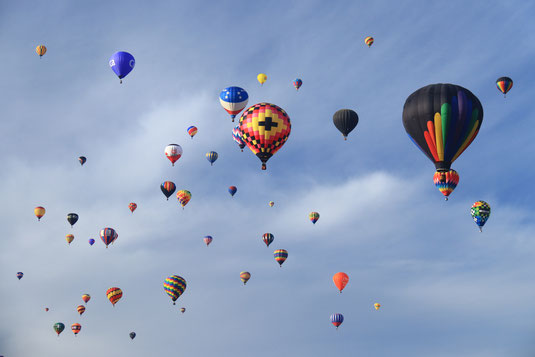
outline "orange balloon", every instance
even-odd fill
[[[349,278],[347,274],[342,272],[337,272],[333,277],[333,281],[334,283],[341,293],[347,284],[349,280]]]

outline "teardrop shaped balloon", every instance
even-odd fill
[[[78,333],[79,333],[81,329],[81,325],[79,323],[75,323],[71,325],[71,329],[75,335],[76,337]]]
[[[91,239],[93,238],[89,239],[89,243],[91,247],[95,242],[95,239]]]
[[[419,89],[410,95],[406,101],[403,110],[403,125],[410,138],[435,165],[437,172],[448,172],[451,165],[473,141],[477,135],[483,119],[483,108],[478,98],[468,90],[460,86],[451,84],[433,84]]]
[[[343,315],[339,313],[335,313],[330,316],[330,320],[333,325],[337,328],[343,323],[344,319]]]
[[[480,232],[482,232],[482,228],[485,224],[489,217],[491,212],[491,208],[489,204],[484,201],[476,201],[472,206],[470,210],[471,215],[478,227]]]
[[[244,284],[245,286],[247,282],[250,279],[251,275],[250,273],[246,271],[242,271],[240,274],[240,278]]]
[[[213,237],[208,235],[203,238],[204,241],[207,246],[212,242],[213,238]]]
[[[40,57],[40,58],[45,54],[47,50],[46,46],[42,45],[38,45],[36,48],[36,52]]]
[[[319,220],[320,216],[318,212],[311,212],[309,215],[309,217],[310,221],[314,224]]]
[[[45,311],[48,312],[49,310],[49,308],[45,308]]]
[[[242,115],[240,119],[240,130],[242,134],[242,139],[249,148],[262,162],[262,170],[265,170],[267,161],[286,143],[291,131],[291,123],[288,114],[281,108],[273,104],[267,103],[259,103],[248,108]]]
[[[34,211],[35,216],[38,218],[38,222],[43,217],[46,212],[45,208],[40,206],[39,206],[35,208]]]
[[[452,169],[446,172],[435,172],[433,179],[435,185],[444,196],[446,201],[448,200],[448,196],[451,194],[458,184],[459,180],[459,174],[454,170]]]
[[[232,197],[234,196],[237,191],[237,187],[235,186],[230,186],[228,189],[228,191]]]
[[[78,221],[79,217],[76,213],[69,213],[67,216],[67,221],[70,223],[71,227],[72,228],[74,224]]]
[[[137,204],[133,202],[130,202],[128,206],[132,213],[136,210],[137,206]]]
[[[173,302],[173,305],[175,305],[176,300],[182,295],[185,290],[187,285],[185,279],[177,275],[172,275],[164,280],[163,284],[164,290],[171,298]]]
[[[183,307],[180,309],[181,313],[184,313],[186,310],[187,309]]]
[[[293,81],[293,84],[296,90],[300,90],[299,89],[302,85],[302,80],[298,78]]]
[[[136,337],[136,333],[135,332],[131,332],[130,331],[129,336],[132,340]]]
[[[176,144],[170,144],[165,148],[164,152],[167,158],[172,162],[172,166],[174,166],[175,162],[182,156],[183,152],[183,151],[180,145]]]
[[[380,310],[379,309],[381,306],[382,305],[378,303],[374,303],[374,307],[376,310]]]
[[[279,249],[274,251],[274,257],[275,259],[279,264],[281,268],[283,263],[284,263],[288,256],[288,252],[286,250],[282,249]]]
[[[505,98],[508,91],[512,88],[513,84],[513,82],[511,78],[507,77],[501,77],[497,79],[496,84],[497,88],[504,94],[504,98]]]
[[[57,324],[56,322],[53,326],[54,331],[57,333],[57,334],[59,338],[60,333],[64,330],[65,326],[63,323],[59,322]]]
[[[68,242],[69,246],[70,244],[74,239],[74,235],[71,234],[67,234],[66,237],[66,241]]]
[[[274,241],[274,235],[270,233],[265,233],[262,238],[264,243],[265,243],[267,247]]]
[[[82,296],[82,300],[84,301],[84,303],[90,302],[89,301],[91,298],[89,294],[83,294]]]
[[[77,311],[81,316],[85,311],[86,310],[85,306],[81,305],[80,304],[77,308]]]
[[[18,272],[17,271],[16,276],[18,279],[19,281],[23,276],[24,275],[23,272]]]
[[[274,201],[270,201],[269,204],[270,207],[273,207],[274,205]]]
[[[166,182],[162,183],[160,187],[162,192],[166,197],[167,199],[175,192],[176,188],[175,184],[173,182],[169,181],[164,181]]]
[[[370,48],[374,41],[374,38],[370,36],[369,36],[367,37],[366,37],[364,41],[365,41],[365,44]]]
[[[87,160],[85,156],[80,156],[78,159],[82,167],[84,164]]]
[[[193,126],[191,126],[187,128],[188,136],[189,134],[192,139],[193,139],[193,138],[196,134],[198,131],[197,127]]]
[[[109,61],[109,65],[114,72],[118,77],[120,79],[120,83],[122,83],[122,79],[128,75],[133,69],[135,65],[135,59],[129,52],[120,51],[115,53],[111,56]]]
[[[257,75],[257,79],[260,84],[262,85],[266,82],[267,78],[267,75],[263,73],[261,73]]]
[[[333,122],[336,128],[342,133],[344,140],[348,140],[347,139],[348,134],[358,125],[359,120],[358,116],[356,112],[350,109],[341,109],[336,112],[333,116]]]
[[[238,124],[232,131],[233,140],[237,143],[242,152],[243,152],[244,147],[246,146],[243,140],[242,139],[242,135]]]
[[[349,280],[349,276],[345,273],[341,272],[339,272],[333,275],[333,281],[335,285],[339,290],[340,293],[342,293],[342,291],[345,287],[347,284]]]
[[[113,306],[122,298],[123,294],[122,290],[120,288],[116,287],[111,287],[113,288],[109,288],[106,293],[108,299],[112,304]]]
[[[107,227],[102,229],[101,228],[99,235],[101,239],[106,246],[108,249],[108,245],[114,242],[118,237],[118,233],[112,228]]]
[[[248,93],[242,88],[234,86],[225,88],[221,91],[220,96],[220,103],[225,110],[230,114],[233,122],[236,115],[240,113],[246,106],[248,102]]]
[[[218,159],[218,153],[214,151],[209,151],[211,152],[206,153],[206,157],[209,162],[210,162],[211,166],[212,166],[214,162]]]
[[[187,205],[190,200],[192,195],[191,195],[190,191],[184,190],[179,190],[176,195],[179,202],[183,208]]]

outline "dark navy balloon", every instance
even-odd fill
[[[122,78],[126,77],[132,70],[135,65],[135,59],[129,52],[119,51],[112,55],[109,61],[109,64],[112,69],[119,78],[122,84]]]

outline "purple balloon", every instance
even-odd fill
[[[92,246],[95,242],[95,240],[93,239],[89,239],[89,244]]]
[[[112,55],[109,61],[109,65],[122,82],[122,78],[126,76],[131,72],[135,65],[135,59],[129,52],[119,51]]]

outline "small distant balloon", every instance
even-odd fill
[[[80,156],[78,159],[82,167],[84,164],[87,160],[85,156]]]
[[[160,189],[161,187],[161,190],[168,200],[169,197],[175,192],[176,188],[176,187],[174,183],[170,181],[165,181],[165,182],[161,184]]]
[[[378,310],[379,310],[379,309],[381,306],[381,304],[377,303],[375,303],[374,306],[375,309]]]
[[[270,233],[264,233],[262,239],[264,243],[265,243],[267,247],[274,241],[274,235]]]
[[[310,221],[314,224],[319,220],[320,216],[318,212],[311,212],[309,215],[309,217]]]
[[[176,300],[182,295],[185,290],[187,285],[185,279],[177,275],[172,275],[165,279],[163,284],[164,290],[168,296],[172,299],[174,305],[176,304]]]
[[[208,235],[203,238],[204,242],[206,245],[207,246],[212,242],[213,238],[213,237]]]
[[[513,85],[513,81],[511,78],[507,77],[501,77],[497,79],[496,84],[498,90],[504,94],[504,99],[506,96],[507,92],[511,89]]]
[[[237,187],[235,186],[231,186],[228,188],[228,192],[229,192],[231,196],[234,196],[237,191]]]
[[[128,75],[133,69],[135,65],[135,59],[129,52],[119,51],[112,55],[109,61],[109,65],[114,72],[118,77],[120,79],[120,83],[122,83],[122,79]]]
[[[79,305],[77,308],[77,313],[78,311],[79,315],[82,315],[85,311],[86,309],[84,305]]]
[[[369,36],[367,37],[366,37],[364,41],[365,41],[365,44],[370,48],[374,41],[374,38],[370,36]]]
[[[335,313],[330,316],[330,320],[333,325],[338,329],[339,326],[343,323],[344,319],[343,315],[339,313]]]
[[[69,246],[70,244],[74,239],[75,238],[74,235],[70,234],[67,234],[66,237],[66,241],[68,242]]]
[[[57,333],[57,334],[59,338],[60,333],[64,330],[65,326],[63,323],[59,322],[57,324],[56,322],[53,326],[54,331]]]
[[[101,228],[99,235],[101,239],[106,246],[108,249],[108,245],[114,242],[118,237],[118,233],[112,228],[107,227],[102,229]]]
[[[74,213],[69,213],[67,216],[67,220],[70,224],[71,226],[71,229],[76,222],[77,222],[79,217],[78,214]]]
[[[476,201],[472,206],[470,210],[471,215],[478,227],[480,232],[482,232],[482,228],[485,224],[489,217],[491,212],[491,208],[489,204],[484,201]]]
[[[277,262],[277,264],[278,262],[281,268],[283,263],[284,263],[288,256],[288,252],[286,250],[282,249],[279,249],[274,251],[274,257]]]
[[[71,325],[71,329],[76,337],[78,333],[79,333],[81,329],[81,325],[79,323],[75,323]]]
[[[112,303],[113,307],[122,297],[123,293],[121,289],[117,287],[111,287],[113,288],[109,288],[106,293],[108,300]]]
[[[302,80],[298,78],[293,81],[293,84],[296,90],[300,90],[299,89],[302,85]]]
[[[274,205],[274,201],[270,201],[269,204],[270,207],[273,207]]]
[[[188,136],[189,134],[192,139],[193,139],[193,138],[196,134],[198,130],[197,127],[193,126],[191,126],[187,128]]]
[[[209,151],[211,152],[206,153],[206,157],[209,162],[210,162],[211,166],[212,166],[214,162],[218,159],[218,153],[214,151]]]
[[[82,299],[84,302],[85,303],[89,302],[91,298],[89,294],[83,294],[82,297]]]
[[[136,337],[136,333],[134,332],[130,332],[129,335],[132,340]]]
[[[34,211],[35,216],[38,218],[38,222],[43,217],[46,211],[44,207],[39,206],[35,208]]]
[[[349,280],[349,276],[345,273],[343,272],[339,272],[333,275],[333,281],[335,285],[338,289],[341,294],[342,292],[342,291],[345,287],[347,284]]]
[[[132,213],[136,210],[137,206],[137,204],[133,202],[130,202],[128,206],[129,208]]]
[[[181,313],[184,313],[186,310],[187,309],[183,307],[180,309]]]
[[[89,239],[89,243],[91,247],[95,242],[95,239],[91,239],[93,238]]]
[[[260,84],[262,85],[266,82],[267,78],[267,75],[263,73],[261,73],[257,75],[257,79]]]
[[[172,166],[174,166],[175,162],[182,156],[183,152],[183,151],[180,145],[176,144],[169,144],[165,149],[164,154],[165,152],[166,157],[172,162]]]
[[[23,272],[17,272],[16,275],[16,277],[20,280],[23,276],[24,275]]]
[[[42,45],[38,45],[36,48],[36,52],[39,56],[41,58],[47,51],[47,50],[46,46]]]
[[[186,190],[179,190],[176,195],[179,202],[183,208],[187,205],[190,200],[192,196],[190,191]]]
[[[49,310],[49,308],[47,306],[45,309],[45,312],[48,312]]]
[[[244,284],[245,286],[247,282],[250,279],[251,275],[250,273],[246,271],[242,271],[240,274],[240,278]]]

